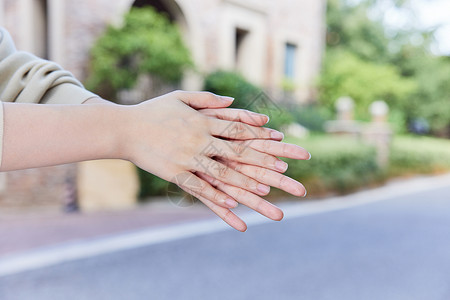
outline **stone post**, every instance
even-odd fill
[[[379,100],[372,103],[369,108],[369,111],[372,117],[372,122],[367,126],[363,132],[363,137],[365,141],[375,146],[377,153],[377,161],[380,167],[385,167],[389,164],[389,153],[392,135],[392,131],[389,126],[387,122],[388,117],[389,109],[388,105],[383,101]]]
[[[358,138],[360,134],[360,123],[354,120],[354,100],[349,97],[341,97],[336,101],[335,106],[337,113],[337,120],[329,121],[325,123],[325,129],[328,133],[340,135],[345,135],[354,137]]]
[[[135,166],[131,162],[119,160],[104,159],[106,160],[99,160],[83,162],[78,164],[78,203],[81,210],[85,212],[107,210],[119,210],[132,208],[136,206],[139,187],[139,181]]]
[[[348,97],[342,97],[337,100],[335,105],[338,115],[337,119],[340,121],[349,121],[353,120],[354,116],[354,101],[352,98]]]

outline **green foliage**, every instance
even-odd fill
[[[158,13],[151,6],[141,8],[133,8],[125,16],[123,25],[119,27],[109,26],[103,34],[94,45],[91,51],[92,57],[90,75],[86,84],[88,88],[100,93],[113,97],[118,90],[126,88],[132,88],[141,74],[150,74],[168,82],[175,82],[180,80],[185,69],[192,66],[189,52],[184,45],[180,34],[176,25],[172,24],[167,17]]]
[[[418,86],[416,93],[414,93],[404,107],[405,111],[410,119],[415,118],[423,118],[427,120],[430,125],[432,131],[437,134],[441,133],[444,135],[450,133],[445,131],[450,130],[450,95],[450,58],[446,57],[416,57],[418,58],[410,61],[404,61],[405,67],[410,73],[410,77],[416,79]]]
[[[328,0],[327,19],[327,45],[328,49],[345,50],[354,54],[361,59],[376,62],[385,62],[389,52],[388,47],[389,41],[385,36],[383,24],[370,20],[366,12],[374,3],[370,1],[362,1],[357,5],[352,5],[344,0]]]
[[[425,137],[401,136],[397,136],[393,141],[391,149],[389,172],[391,176],[407,175],[420,173],[422,174],[431,173],[448,172],[450,169],[450,141],[448,140]]]
[[[204,84],[204,90],[220,95],[234,97],[235,99],[231,107],[240,108],[247,108],[251,106],[255,98],[261,93],[261,89],[247,81],[244,77],[239,74],[233,72],[221,71],[217,71],[206,76]]]
[[[221,71],[217,71],[210,74],[205,78],[204,90],[212,92],[221,95],[234,97],[235,99],[231,107],[246,109],[268,115],[270,118],[270,122],[266,125],[272,128],[279,129],[284,125],[291,123],[293,120],[292,116],[288,110],[280,104],[271,99],[258,87],[249,82],[241,75],[233,72]]]
[[[286,174],[303,183],[311,194],[317,195],[327,193],[334,191],[341,193],[346,193],[379,180],[381,171],[377,165],[375,151],[373,147],[364,144],[354,139],[342,137],[318,136],[314,136],[305,140],[299,140],[287,138],[288,142],[294,143],[306,148],[312,155],[312,159],[309,161],[285,160],[289,163],[289,168]]]
[[[299,106],[291,110],[293,117],[295,121],[308,129],[308,130],[318,132],[324,132],[324,125],[326,121],[333,119],[333,114],[331,110],[323,106],[315,105],[309,105],[307,106]]]
[[[364,61],[348,51],[328,51],[320,83],[320,102],[325,105],[330,109],[333,109],[336,99],[343,96],[349,96],[355,100],[355,108],[357,117],[367,119],[369,114],[368,111],[369,105],[374,101],[382,99],[388,103],[391,108],[403,108],[408,98],[416,89],[416,82],[406,78],[402,78],[398,71],[394,66],[374,63],[369,61]]]
[[[153,196],[161,196],[166,194],[168,187],[168,182],[143,170],[138,167],[138,173],[140,184],[139,198],[142,199]]]

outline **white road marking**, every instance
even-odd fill
[[[16,255],[8,256],[0,259],[0,277],[38,269],[76,260],[146,246],[223,231],[233,230],[219,219],[210,220],[193,222],[162,228],[152,228],[132,233],[118,235],[111,237],[79,242],[75,244],[67,244]],[[281,206],[285,214],[285,220],[304,216],[345,209],[380,201],[389,200],[398,197],[446,187],[450,185],[450,174],[414,179],[404,182],[393,183],[386,186],[345,196],[335,197],[324,200],[299,203],[287,203]],[[273,222],[252,211],[242,216],[249,226]]]

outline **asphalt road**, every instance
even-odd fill
[[[389,200],[346,209],[290,219],[279,223],[269,223],[250,227],[248,232],[244,234],[232,231],[226,231],[154,245],[66,263],[42,269],[0,278],[0,300],[28,299],[32,300],[133,299],[207,299],[283,299],[408,300],[450,300],[450,187]]]

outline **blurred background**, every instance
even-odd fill
[[[289,160],[288,175],[304,184],[309,192],[306,201],[319,204],[329,199],[402,181],[401,189],[424,184],[415,179],[434,175],[440,183],[450,170],[450,2],[446,0],[281,0],[277,1],[227,0],[0,0],[0,24],[11,33],[18,49],[27,51],[60,64],[85,83],[86,88],[109,100],[123,104],[134,104],[177,89],[204,90],[237,98],[232,106],[260,112],[271,116],[268,126],[286,132],[286,141],[303,146],[311,152],[313,159],[307,162]],[[0,255],[13,255],[46,246],[94,238],[141,229],[209,218],[211,214],[199,205],[177,200],[182,194],[173,195],[174,187],[126,162],[105,160],[56,167],[0,173],[0,232],[4,239],[0,244]],[[448,189],[430,198],[417,194],[418,198],[445,202],[431,207],[442,214],[450,197]],[[288,206],[302,201],[274,190],[268,199]],[[382,208],[376,220],[390,224],[389,214],[394,211],[400,214],[408,209]],[[270,233],[286,241],[285,227],[274,227]],[[434,298],[404,298],[409,299],[449,299],[450,287],[445,285],[445,292]],[[360,217],[372,218],[365,212],[355,213],[359,227],[367,225]],[[429,215],[424,212],[404,221],[409,224]],[[353,242],[368,245],[364,238],[355,233]],[[228,233],[230,244],[245,239]],[[388,233],[374,230],[371,241]],[[267,237],[255,239],[260,246],[267,246]],[[277,261],[276,248],[265,256]],[[304,241],[300,232],[298,244],[285,246],[297,248]],[[414,247],[421,241],[416,235],[410,241]],[[424,208],[410,203],[417,213]],[[336,268],[337,274],[346,268],[346,264]],[[346,278],[353,278],[359,272],[350,272]],[[394,249],[387,243],[383,253]],[[279,299],[292,299],[293,292]],[[212,299],[204,295],[195,299]],[[316,295],[306,299],[323,299]],[[202,263],[192,258],[193,265]]]

